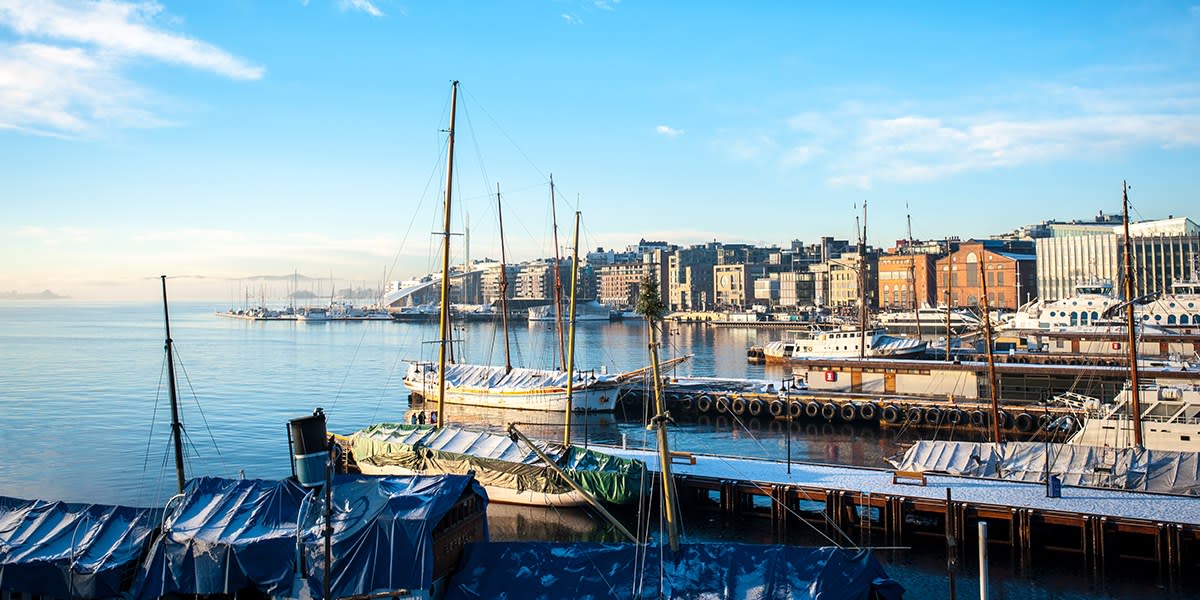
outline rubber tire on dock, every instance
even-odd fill
[[[906,422],[917,424],[922,422],[924,412],[922,408],[917,406],[912,406],[907,408],[905,412]]]
[[[697,409],[701,414],[706,414],[713,410],[713,398],[706,394],[698,397],[696,404]]]
[[[924,416],[924,420],[927,424],[936,426],[941,424],[943,415],[942,411],[935,407],[926,410]]]
[[[1003,429],[1007,429],[1011,428],[1013,424],[1013,420],[1009,414],[1002,410],[997,413],[997,420],[999,427]]]
[[[1036,419],[1028,413],[1022,412],[1017,415],[1014,420],[1014,425],[1017,430],[1023,433],[1030,433],[1036,428]]]
[[[969,421],[969,416],[960,409],[955,408],[947,410],[945,419],[948,424],[956,426],[964,424]]]
[[[745,399],[739,396],[735,396],[730,402],[730,410],[734,415],[741,416],[745,414],[747,409],[747,403]]]
[[[792,401],[788,407],[788,415],[793,419],[801,417],[805,414],[806,404],[799,401]]]
[[[680,397],[677,405],[680,410],[685,412],[689,412],[695,409],[695,401],[692,395],[684,395]]]
[[[902,414],[900,410],[895,406],[890,404],[884,406],[881,411],[881,419],[889,423],[896,423],[901,420]]]
[[[762,400],[756,399],[752,399],[747,402],[747,413],[753,417],[758,417],[765,411],[765,404]]]
[[[779,417],[784,415],[787,409],[787,406],[784,401],[778,400],[774,400],[768,405],[768,410],[771,416],[775,417]]]
[[[721,415],[727,414],[730,411],[731,405],[730,399],[726,396],[721,396],[716,399],[715,404],[715,408],[717,413]]]
[[[837,405],[830,403],[825,403],[821,408],[821,416],[828,421],[833,420],[838,414],[838,409]]]
[[[875,420],[879,415],[879,411],[877,405],[871,402],[867,402],[859,407],[859,417],[864,421],[870,422]]]
[[[975,410],[970,412],[970,423],[974,426],[982,427],[988,425],[988,414],[980,410]]]
[[[842,405],[839,411],[839,415],[844,422],[854,422],[858,417],[858,408],[856,404],[852,403],[847,403]]]
[[[1043,413],[1037,417],[1037,429],[1042,430],[1047,430],[1050,428],[1050,424],[1055,420],[1053,416],[1048,413]]]
[[[819,416],[821,411],[821,405],[817,402],[813,401],[805,404],[804,411],[805,416],[811,418],[815,418]]]

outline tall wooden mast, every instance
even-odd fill
[[[908,240],[909,268],[909,273],[912,286],[914,318],[916,325],[916,330],[917,338],[921,339],[920,304],[918,296],[918,286],[916,276],[916,255],[911,226],[911,215],[906,212],[906,224]]]
[[[508,319],[507,288],[508,288],[507,275],[506,254],[504,240],[504,232],[501,199],[499,183],[497,183],[497,199],[498,217],[500,232],[501,257],[499,282],[501,303],[502,323],[504,338],[505,368],[505,374],[509,373],[512,368],[511,364]]]
[[[1127,182],[1123,181],[1123,217],[1124,239],[1124,283],[1127,323],[1127,340],[1131,377],[1131,413],[1134,441],[1134,446],[1140,449],[1143,445],[1139,380],[1139,375],[1137,361],[1137,345],[1136,326],[1134,310],[1134,291],[1132,257],[1133,248],[1129,231],[1128,198],[1128,187]]]
[[[173,355],[173,341],[171,336],[166,289],[166,275],[161,276],[162,286],[164,317],[166,338],[165,343],[171,412],[171,421],[173,445],[178,488],[179,493],[183,493],[185,482],[185,477],[182,442],[182,424],[179,417],[179,411]]]
[[[566,358],[563,322],[562,317],[562,286],[560,272],[561,260],[557,233],[556,200],[553,178],[551,173],[550,178],[550,189],[552,213],[552,220],[554,251],[554,262],[553,271],[554,289],[553,296],[555,315],[555,327],[559,343],[560,368],[565,368]]]
[[[457,90],[459,83],[456,79],[452,84],[452,94],[448,136],[448,152],[444,204],[441,295],[439,329],[439,344],[438,397],[437,405],[438,415],[437,427],[441,428],[445,423],[444,399],[446,388],[445,374],[449,339],[449,330],[450,308],[449,304],[450,286],[450,238],[455,128]]]
[[[576,211],[572,261],[572,271],[569,316],[569,343],[566,367],[567,381],[567,395],[565,417],[564,445],[570,445],[571,421],[574,385],[574,364],[576,321],[576,298],[578,286],[578,252],[580,221],[581,212]]]
[[[999,444],[1003,442],[1001,435],[999,419],[999,395],[993,353],[993,346],[988,299],[986,263],[986,250],[981,250],[980,263],[979,261],[982,290],[981,298],[985,339],[985,350],[988,366],[991,409],[992,439],[995,444]]]
[[[867,267],[866,252],[867,226],[867,201],[864,200],[862,230],[858,246],[858,258],[859,314],[860,339],[859,358],[865,358],[867,336],[867,305],[866,274]]]

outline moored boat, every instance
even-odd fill
[[[858,357],[898,357],[915,355],[925,352],[928,343],[919,339],[890,335],[881,329],[867,330],[865,337],[866,345],[864,349],[863,344],[864,335],[861,330],[815,331],[805,337],[770,342],[762,347],[762,354],[766,362],[772,363],[813,358]]]

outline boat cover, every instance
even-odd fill
[[[165,520],[163,535],[157,539],[139,573],[140,585],[134,597],[147,600],[167,594],[231,594],[248,588],[271,596],[298,597],[302,587],[312,586],[315,579],[318,592],[322,589],[323,547],[320,488],[311,493],[293,481],[237,480],[206,477],[190,480],[181,501]],[[432,535],[434,527],[467,489],[486,497],[468,476],[366,478],[359,476],[340,476],[334,479],[332,493],[336,514],[332,539],[333,581],[339,596],[359,595],[402,588],[428,587],[432,580]],[[297,557],[302,556],[304,568],[297,573]]]
[[[1007,442],[999,446],[986,442],[918,441],[901,456],[888,459],[897,469],[913,471],[932,471],[965,476],[1034,482],[1044,482],[1049,455],[1049,472],[1059,477],[1064,485],[1121,489],[1184,495],[1200,495],[1200,453],[1033,442]]]
[[[448,389],[461,389],[484,390],[495,393],[565,390],[569,381],[567,375],[564,371],[515,367],[506,373],[504,366],[460,364],[447,364],[446,369],[446,385]],[[615,375],[597,375],[576,371],[573,385],[576,390],[594,386],[600,383],[616,383]],[[437,376],[437,366],[429,363],[413,365],[413,370],[420,369],[426,381],[432,380],[436,386]]]
[[[161,520],[162,511],[158,509],[29,500],[0,497],[0,590],[59,598],[115,598],[124,591],[122,585],[135,570]]]
[[[477,495],[486,509],[486,494],[478,483],[468,476],[447,475],[434,477],[340,477],[333,490],[332,547],[333,565],[331,583],[331,597],[339,598],[406,589],[429,589],[434,581],[434,530],[463,495],[469,493]],[[306,582],[309,598],[321,598],[323,591],[324,546],[323,519],[317,510],[309,510],[301,520],[304,564],[310,565]],[[482,518],[483,540],[487,539],[486,520]]]
[[[418,472],[465,474],[472,471],[482,485],[555,494],[568,492],[572,489],[553,468],[547,465],[529,448],[505,435],[486,431],[450,426],[442,427],[381,423],[351,435],[352,453],[356,461],[380,466],[393,465]],[[600,499],[617,504],[630,503],[642,494],[642,477],[646,467],[641,461],[621,458],[586,449],[536,441],[539,448],[584,489]]]
[[[501,543],[469,544],[459,570],[450,579],[444,600],[598,598],[775,598],[837,600],[899,599],[905,589],[889,577],[870,551],[728,543],[682,544],[676,556],[658,546],[638,546],[630,544],[507,542]]]

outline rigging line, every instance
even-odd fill
[[[155,401],[152,413],[152,419],[149,432],[144,459],[142,476],[140,481],[141,485],[145,485],[145,476],[148,470],[149,458],[152,445],[154,428],[156,423],[157,411],[162,393],[162,383],[165,376],[166,366],[165,354],[160,367],[160,376],[157,389],[156,390]],[[145,488],[142,488],[143,493]]]
[[[546,173],[542,172],[532,160],[504,129],[498,122],[486,109],[483,104],[478,102],[472,94],[460,84],[460,90],[464,95],[469,97],[476,102],[478,107],[483,113],[496,127],[502,135],[538,174],[544,178],[547,178]]]
[[[177,348],[174,352],[177,362],[182,372],[189,391],[195,403],[204,425],[208,433],[218,457],[222,457],[222,464],[225,469],[229,470],[225,464],[221,452],[210,427],[191,382],[188,372],[184,364],[182,356]]]
[[[410,220],[406,229],[399,248],[394,256],[391,267],[389,269],[389,275],[394,274],[397,269],[398,262],[405,246],[406,246],[416,219],[425,203],[434,177],[437,173],[437,167],[440,159],[434,161],[434,163],[424,188],[418,200],[417,206],[412,212]],[[440,150],[444,151],[448,140],[444,141]]]
[[[343,377],[337,389],[331,408],[336,408],[337,404],[349,375],[353,369],[358,354],[361,348],[368,330],[365,326],[362,331],[353,353],[344,373]]]

